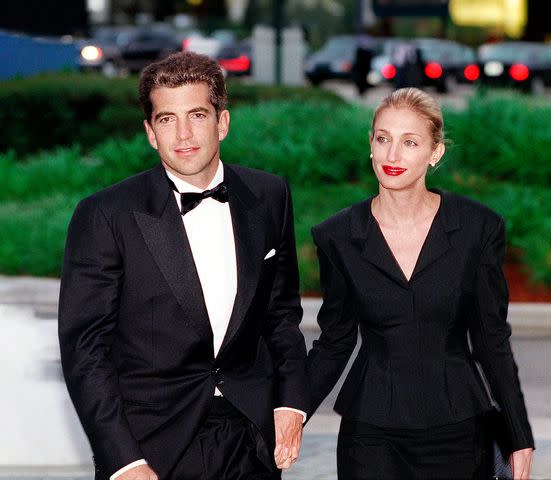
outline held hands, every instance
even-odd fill
[[[511,454],[510,461],[512,468],[513,476],[514,480],[527,480],[530,478],[530,474],[532,461],[533,448],[528,448],[516,451]]]
[[[147,465],[138,465],[128,470],[116,478],[116,480],[158,480],[158,477],[154,471]]]
[[[276,465],[279,469],[287,469],[298,459],[301,444],[303,416],[296,412],[284,410],[279,410],[274,412],[274,418],[276,437],[276,445],[274,453],[274,457]]]

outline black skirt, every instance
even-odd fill
[[[479,416],[454,424],[422,429],[409,429],[381,428],[367,423],[343,419],[340,428],[337,451],[338,480],[425,479],[467,479],[486,480],[491,478],[492,464],[492,455],[488,455],[487,435],[485,433],[484,422]]]

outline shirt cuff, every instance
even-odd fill
[[[275,408],[274,411],[278,411],[285,410],[290,411],[301,414],[303,417],[303,423],[305,423],[307,418],[307,414],[303,411],[289,407],[277,407],[279,408]]]
[[[114,480],[121,475],[132,468],[135,467],[142,465],[147,465],[147,461],[145,459],[141,459],[131,463],[120,469],[113,474],[109,477],[109,480]]]

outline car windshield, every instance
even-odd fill
[[[355,48],[355,39],[352,37],[335,37],[330,39],[322,49],[326,53],[330,55],[338,55],[347,54]]]
[[[533,47],[517,43],[509,43],[505,44],[500,44],[484,45],[479,48],[479,58],[483,61],[498,61],[506,63],[509,62],[522,59],[528,59],[534,56]]]

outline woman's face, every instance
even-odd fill
[[[424,187],[426,174],[429,164],[435,165],[441,158],[445,149],[442,143],[434,145],[427,119],[408,108],[387,108],[379,112],[375,122],[371,140],[372,165],[380,185],[385,189],[398,190],[413,189],[420,186]]]

